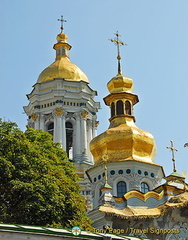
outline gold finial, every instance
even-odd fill
[[[61,22],[61,29],[60,27],[61,31],[62,33],[64,28],[63,26],[63,23],[68,21],[64,20],[66,19],[63,19],[63,15],[61,15],[61,19],[56,19]]]
[[[175,167],[175,153],[174,155],[175,151],[179,151],[178,150],[174,148],[173,141],[171,140],[170,139],[171,145],[170,147],[165,147],[171,150],[172,154],[173,167],[173,171],[176,172],[177,171]]]
[[[118,74],[122,74],[121,66],[120,59],[121,61],[120,50],[120,45],[128,45],[125,43],[120,41],[119,37],[122,37],[120,36],[122,35],[118,34],[118,30],[116,34],[115,33],[116,37],[115,39],[108,39],[112,42],[114,42],[114,43],[117,47],[117,52],[118,66]]]

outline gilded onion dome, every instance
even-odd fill
[[[104,98],[105,104],[110,107],[111,113],[110,124],[109,129],[93,139],[90,143],[90,150],[94,157],[95,165],[97,165],[108,162],[130,161],[131,160],[139,161],[154,164],[154,160],[156,153],[156,147],[154,138],[151,133],[148,132],[139,128],[135,124],[135,118],[133,112],[133,107],[139,100],[136,94],[132,93],[133,87],[133,81],[131,78],[127,77],[122,74],[121,66],[120,62],[121,58],[119,48],[120,45],[126,45],[118,39],[120,35],[118,33],[114,35],[118,38],[110,40],[117,46],[118,74],[114,77],[106,84],[110,94]]]
[[[133,88],[133,81],[132,79],[121,74],[118,74],[110,80],[107,84],[107,87],[110,93],[127,92],[125,91],[129,92],[132,92]]]
[[[83,71],[80,68],[70,61],[69,56],[69,49],[70,51],[71,47],[72,46],[67,43],[68,37],[64,32],[61,32],[61,33],[57,35],[57,42],[53,47],[56,51],[56,58],[54,62],[49,66],[42,71],[38,78],[37,82],[40,83],[46,82],[52,80],[56,78],[62,78],[69,81],[83,81],[88,83],[89,81],[87,77]]]
[[[139,161],[154,164],[154,160],[156,153],[156,147],[154,138],[151,133],[148,132],[139,128],[135,124],[135,119],[133,113],[133,105],[139,101],[137,95],[132,93],[131,92],[133,88],[133,82],[131,78],[126,77],[121,74],[120,73],[108,82],[107,86],[110,94],[103,99],[106,105],[110,106],[111,110],[110,126],[107,130],[93,139],[90,144],[90,150],[94,157],[95,165],[97,165],[108,162],[115,162],[131,160]]]
[[[97,165],[108,162],[116,162],[132,160],[150,163],[155,165],[154,160],[156,153],[156,147],[154,138],[151,133],[148,132],[139,128],[135,124],[135,119],[133,111],[133,107],[139,100],[136,94],[132,93],[133,89],[133,81],[131,78],[127,77],[122,74],[121,66],[120,62],[121,58],[119,49],[120,45],[124,45],[126,44],[120,41],[118,32],[114,35],[116,35],[116,39],[110,39],[117,47],[118,74],[114,77],[106,84],[110,94],[104,98],[105,104],[110,107],[111,113],[110,124],[109,128],[104,132],[93,139],[90,143],[90,150],[94,157],[95,165]]]

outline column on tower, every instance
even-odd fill
[[[82,152],[81,149],[81,118],[80,113],[75,113],[76,121],[76,134],[75,138],[76,136],[75,147],[75,161],[80,161],[81,153]]]
[[[88,113],[86,110],[81,113],[82,118],[81,119],[81,129],[82,137],[81,146],[82,160],[87,161],[89,160],[87,154],[87,121]]]
[[[93,165],[93,158],[91,153],[89,149],[90,149],[90,142],[92,139],[92,120],[88,119],[87,122],[87,145],[89,160],[90,158]]]
[[[31,116],[31,117],[34,122],[34,129],[38,130],[39,128],[40,130],[39,125],[39,118],[38,114],[33,113]]]
[[[65,119],[66,115],[64,112],[62,115],[62,147],[65,152],[66,150],[66,129],[65,124],[66,120]]]
[[[93,120],[92,129],[92,138],[95,138],[97,135],[97,129],[99,122],[100,121],[96,121],[96,119]]]
[[[43,114],[40,114],[40,128],[41,130],[45,130],[45,124],[44,123],[45,119]]]
[[[63,132],[63,128],[65,128],[65,124],[63,127],[63,122],[62,115],[64,111],[63,110],[61,107],[57,107],[54,112],[54,141],[60,143],[62,146]]]

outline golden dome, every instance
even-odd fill
[[[91,152],[94,157],[96,165],[101,164],[105,162],[114,162],[130,160],[145,162],[153,164],[156,153],[156,147],[154,137],[150,133],[139,128],[135,125],[131,118],[124,117],[119,118],[115,118],[111,123],[111,127],[107,130],[98,136],[93,139],[90,144],[90,148]]]
[[[56,78],[62,78],[69,81],[81,81],[89,82],[88,78],[87,77],[83,71],[77,66],[69,60],[70,59],[66,57],[62,57],[58,59],[56,59],[56,61],[42,71],[38,78],[37,82],[40,83],[46,82],[52,80]]]
[[[68,38],[68,36],[63,32],[62,32],[58,34],[56,38],[58,42],[67,42]]]
[[[40,83],[46,82],[52,80],[56,78],[62,78],[69,81],[83,81],[88,83],[89,81],[87,77],[83,71],[80,68],[70,61],[69,56],[69,50],[71,49],[71,45],[67,44],[68,37],[65,33],[61,32],[61,33],[57,35],[57,42],[53,47],[56,51],[56,60],[49,66],[42,71],[38,78],[37,82]]]
[[[114,93],[127,92],[132,92],[133,88],[133,81],[132,79],[121,74],[119,74],[114,77],[107,83],[107,87],[110,93]]]
[[[119,73],[109,81],[107,85],[110,94],[106,97],[104,99],[106,105],[110,106],[111,110],[111,118],[109,119],[110,123],[109,129],[93,139],[90,143],[90,150],[94,158],[95,164],[98,165],[107,162],[115,162],[133,160],[147,163],[154,164],[154,160],[156,153],[156,147],[154,138],[151,133],[148,132],[137,127],[134,122],[135,120],[133,113],[133,107],[138,101],[138,96],[132,93],[133,87],[133,81],[131,78],[124,76],[120,73]]]

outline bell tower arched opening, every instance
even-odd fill
[[[124,114],[123,107],[123,102],[120,100],[118,100],[116,104],[117,114],[117,115],[121,115]]]
[[[66,150],[68,158],[71,160],[73,159],[73,127],[72,123],[68,121],[67,123],[66,121]]]
[[[115,114],[115,106],[114,102],[112,102],[111,107],[111,116],[112,118]]]
[[[54,133],[54,123],[52,121],[47,127],[47,132],[49,132],[53,137]]]
[[[131,103],[128,101],[126,101],[125,104],[125,113],[129,115],[131,115]]]

